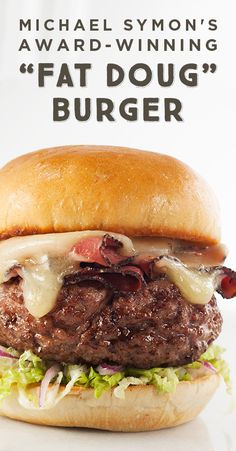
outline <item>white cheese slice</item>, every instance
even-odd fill
[[[82,232],[74,232],[16,237],[0,242],[0,283],[7,281],[10,277],[8,273],[12,268],[16,267],[16,271],[22,278],[22,286],[25,305],[31,315],[35,317],[39,318],[47,314],[55,307],[57,298],[65,276],[79,270],[80,265],[78,261],[73,261],[73,256],[70,251],[74,245],[83,239],[91,237],[103,237],[107,232],[101,231],[84,231]],[[108,232],[112,236],[124,244],[120,251],[124,255],[133,255],[134,251],[132,243],[130,239],[124,235]]]
[[[205,246],[198,243],[192,243],[188,241],[173,239],[153,237],[133,237],[132,240],[136,253],[143,253],[154,256],[169,255],[177,258],[189,266],[194,267],[199,267],[200,265],[211,266],[219,265],[223,263],[228,253],[226,246],[222,243],[210,246]]]

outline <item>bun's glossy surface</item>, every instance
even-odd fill
[[[119,147],[91,146],[69,146],[47,149],[27,154],[12,161],[0,170],[0,194],[1,200],[0,233],[1,238],[19,235],[87,230],[105,230],[131,236],[162,236],[212,244],[219,242],[220,234],[217,203],[214,195],[204,180],[185,164],[169,156],[156,153]]]

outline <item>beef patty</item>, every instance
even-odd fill
[[[103,362],[107,362],[143,368],[147,368],[163,365],[181,365],[196,360],[206,350],[209,345],[221,333],[222,319],[214,296],[207,305],[197,305],[191,304],[184,299],[175,285],[163,279],[150,282],[139,291],[135,293],[115,294],[109,289],[96,282],[89,281],[78,284],[72,276],[61,289],[55,309],[40,319],[33,318],[25,308],[19,279],[14,279],[7,283],[0,285],[0,344],[7,346],[11,346],[21,351],[30,349],[43,358],[63,362],[84,362],[95,365]]]

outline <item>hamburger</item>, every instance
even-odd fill
[[[219,383],[221,373],[229,385],[229,371],[221,355],[221,349],[213,343],[221,332],[222,318],[216,302],[215,291],[228,299],[236,295],[236,273],[223,265],[227,253],[220,241],[220,231],[218,205],[213,193],[204,180],[185,164],[167,155],[125,148],[100,146],[69,146],[42,150],[24,155],[8,163],[0,172],[0,189],[1,205],[0,228],[0,413],[5,416],[32,423],[59,426],[96,428],[117,431],[143,431],[175,426],[193,419],[204,407],[214,393]]]

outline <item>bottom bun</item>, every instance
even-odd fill
[[[36,424],[56,426],[93,428],[114,431],[132,432],[155,430],[180,425],[193,419],[201,412],[214,393],[220,381],[220,376],[214,373],[196,379],[192,381],[185,381],[179,383],[175,392],[167,394],[157,394],[155,386],[130,386],[125,393],[125,399],[119,399],[115,397],[112,390],[103,393],[99,399],[95,399],[93,389],[87,389],[76,387],[54,407],[48,410],[32,409],[27,409],[21,406],[18,401],[16,387],[10,396],[2,401],[0,408],[1,415],[14,419]],[[32,391],[39,390],[39,386],[31,388]]]

